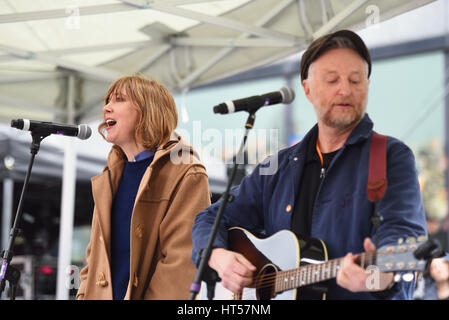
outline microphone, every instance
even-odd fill
[[[91,136],[92,132],[91,128],[87,124],[75,125],[71,125],[61,124],[49,122],[44,122],[24,119],[11,120],[11,127],[19,129],[25,131],[29,131],[40,134],[44,135],[53,134],[57,134],[77,137],[83,140],[87,139]]]
[[[280,103],[289,104],[294,100],[295,96],[294,91],[290,88],[286,87],[282,87],[279,91],[271,92],[266,94],[253,96],[237,100],[231,101],[227,101],[218,105],[213,108],[214,113],[226,114],[241,111],[255,111],[261,107]]]

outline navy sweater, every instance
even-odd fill
[[[114,199],[111,212],[111,266],[113,294],[114,300],[122,300],[125,296],[129,280],[130,256],[130,227],[133,208],[140,182],[147,168],[151,163],[155,154],[145,151],[135,157],[136,162],[126,162],[117,192]]]

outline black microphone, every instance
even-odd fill
[[[290,88],[286,87],[282,87],[279,91],[271,92],[266,94],[253,96],[237,100],[231,101],[227,101],[218,105],[213,108],[214,113],[226,114],[241,111],[255,111],[261,107],[280,103],[289,104],[294,100],[295,96],[294,91]]]
[[[30,131],[34,133],[45,135],[52,134],[57,134],[77,137],[83,140],[87,139],[91,136],[92,132],[91,128],[87,124],[75,125],[71,125],[61,124],[49,122],[44,122],[32,120],[24,119],[11,120],[11,127],[26,131]]]

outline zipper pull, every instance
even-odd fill
[[[316,150],[320,159],[321,163],[321,168],[320,179],[323,179],[325,175],[325,173],[324,162],[323,157],[318,144],[318,140],[317,138],[316,145]]]
[[[321,168],[320,179],[323,179],[325,175],[325,168],[323,167]]]

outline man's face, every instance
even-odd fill
[[[311,64],[309,69],[308,78],[302,82],[306,96],[313,105],[317,116],[318,123],[333,128],[343,130],[353,128],[364,116],[366,109],[369,85],[367,64],[354,50],[345,48],[340,48],[327,51]]]

